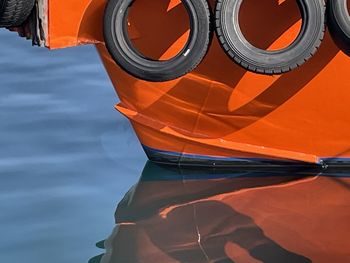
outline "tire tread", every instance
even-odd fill
[[[325,34],[326,27],[324,24],[322,32],[318,36],[314,46],[309,55],[308,55],[300,60],[295,62],[291,65],[288,66],[288,69],[284,68],[268,68],[260,67],[246,61],[241,58],[230,49],[228,42],[225,38],[224,33],[221,27],[222,27],[220,17],[221,19],[221,11],[223,4],[223,0],[217,0],[215,11],[215,22],[216,32],[221,45],[228,56],[234,61],[246,70],[251,71],[257,73],[268,75],[272,75],[285,73],[293,70],[301,66],[313,56],[315,55],[321,45]],[[323,0],[323,13],[325,13],[326,8],[326,4]]]
[[[0,6],[2,1],[3,1],[2,5],[3,7],[1,11],[0,9],[0,27],[7,27],[20,26],[28,17],[34,6],[35,0],[0,0]]]

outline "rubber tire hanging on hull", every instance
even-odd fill
[[[320,46],[324,36],[325,26],[325,4],[324,0],[298,0],[298,4],[303,22],[301,30],[297,38],[287,47],[283,49],[274,51],[269,51],[257,48],[247,41],[241,30],[239,22],[239,13],[241,5],[244,0],[217,0],[215,21],[216,29],[218,37],[223,48],[229,57],[238,64],[247,70],[258,73],[271,75],[274,74],[280,74],[288,72],[302,65],[314,55]]]
[[[21,25],[28,17],[32,10],[34,6],[35,0],[0,0],[0,27],[12,27]]]
[[[140,79],[156,82],[172,80],[182,76],[194,70],[202,60],[207,52],[210,39],[210,12],[208,4],[206,0],[181,0],[186,8],[190,19],[190,35],[186,45],[176,56],[168,60],[155,60],[145,57],[136,50],[128,36],[128,29],[127,24],[128,10],[132,3],[138,0],[109,0],[106,7],[104,21],[104,34],[106,46],[110,54],[118,65],[130,74]]]
[[[339,48],[345,53],[350,56],[350,17],[347,6],[347,0],[328,0],[327,7],[327,19],[328,27],[333,39]]]

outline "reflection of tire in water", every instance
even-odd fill
[[[22,24],[27,18],[32,10],[33,9],[35,0],[0,0],[0,27],[9,27],[18,26]]]
[[[127,15],[130,5],[136,0],[109,0],[105,11],[104,30],[104,34],[106,45],[111,55],[119,66],[132,75],[141,79],[157,82],[171,80],[182,76],[196,68],[198,64],[202,61],[207,51],[210,38],[210,11],[206,0],[181,0],[188,13],[190,20],[190,36],[184,48],[174,57],[168,60],[161,61],[148,58],[142,55],[133,45],[128,35]]]
[[[241,5],[244,0],[218,0],[216,7],[216,27],[218,37],[223,48],[229,57],[235,62],[247,70],[258,73],[267,74],[281,74],[292,70],[302,65],[314,55],[320,46],[323,39],[325,27],[325,4],[324,0],[298,0],[299,7],[303,21],[301,30],[294,42],[287,47],[280,50],[272,51],[263,50],[252,45],[244,36],[240,27],[239,17],[239,13]]]

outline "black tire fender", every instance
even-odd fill
[[[202,60],[207,52],[210,40],[210,12],[208,4],[206,0],[182,0],[190,19],[190,35],[186,45],[176,56],[168,60],[163,61],[147,58],[139,53],[132,44],[128,36],[127,29],[127,16],[129,7],[135,0],[109,0],[106,7],[104,21],[104,35],[106,47],[114,60],[120,67],[130,74],[140,79],[156,82],[168,81],[182,76],[194,70]]]
[[[328,0],[327,7],[327,20],[328,28],[331,34],[334,41],[341,50],[349,56],[350,56],[350,17],[347,6],[347,0]]]
[[[0,0],[0,27],[10,27],[19,26],[27,19],[33,8],[35,3],[35,0]]]
[[[215,20],[216,31],[221,44],[227,55],[235,62],[247,70],[258,73],[271,75],[274,74],[280,74],[288,72],[302,65],[314,55],[320,46],[324,36],[325,26],[325,4],[324,0],[297,0],[303,21],[301,30],[297,38],[287,47],[280,50],[273,51],[269,51],[257,48],[247,41],[241,30],[239,23],[239,13],[241,5],[244,0],[218,0],[216,5]]]

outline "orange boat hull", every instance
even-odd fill
[[[136,79],[119,68],[111,58],[104,45],[102,31],[105,0],[73,0],[67,1],[49,0],[49,17],[47,46],[51,48],[60,48],[88,43],[95,44],[120,99],[117,109],[130,119],[140,141],[151,159],[160,161],[200,163],[214,165],[235,162],[290,160],[311,163],[345,163],[350,160],[350,77],[348,71],[350,67],[350,59],[337,48],[327,32],[321,47],[315,56],[303,66],[289,73],[279,76],[265,76],[248,72],[235,64],[227,57],[214,36],[206,58],[195,71],[176,80],[162,83],[154,83]],[[129,16],[129,34],[136,46],[148,55],[157,58],[166,58],[174,54],[185,43],[188,32],[188,20],[182,6],[178,0],[158,1],[137,0]],[[299,13],[294,1],[262,0],[264,1],[246,1],[246,12],[241,15],[248,37],[260,46],[272,49],[289,43],[298,33],[300,26]],[[213,7],[215,1],[209,1]],[[256,26],[263,22],[263,26]]]

